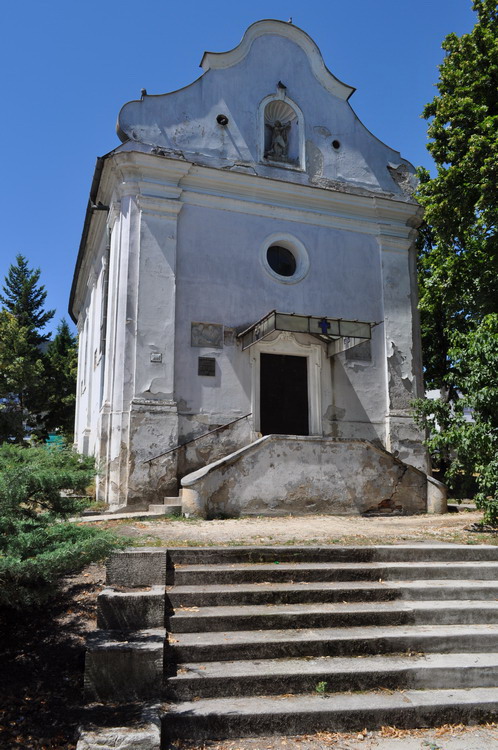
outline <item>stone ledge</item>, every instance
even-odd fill
[[[164,667],[164,647],[166,632],[162,629],[150,629],[127,634],[121,634],[110,631],[99,631],[88,639],[85,662],[84,687],[87,700],[98,701],[107,701],[140,700],[157,697],[161,691]]]
[[[106,583],[112,586],[124,586],[129,587],[164,586],[166,582],[167,552],[166,548],[150,548],[142,547],[137,549],[131,548],[113,554],[108,561],[106,567],[107,572]]]
[[[106,588],[99,594],[97,602],[97,627],[107,630],[116,630],[129,631],[154,628],[163,628],[165,624],[165,586],[151,586],[149,590],[117,591],[111,588]]]
[[[76,750],[160,750],[161,725],[158,706],[146,706],[142,713],[139,721],[136,725],[111,727],[105,726],[91,726],[80,728],[80,732]]]

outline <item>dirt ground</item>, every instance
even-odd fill
[[[21,615],[0,610],[0,750],[73,750],[76,745],[76,730],[83,717],[83,672],[86,634],[96,628],[96,598],[104,583],[104,564],[93,564],[76,574],[65,579],[56,598],[50,603]]]
[[[0,613],[0,750],[75,750],[77,727],[86,722],[82,696],[85,636],[96,627],[96,598],[104,583],[104,564],[94,564],[64,580],[57,596],[51,604],[22,617]],[[100,526],[111,528],[118,534],[131,537],[134,544],[169,546],[239,544],[356,544],[429,542],[480,544],[498,544],[498,534],[477,533],[466,529],[481,518],[481,514],[474,512],[432,516],[380,518],[318,516],[274,518],[248,518],[212,521],[169,519],[126,522],[112,520],[100,522]],[[302,737],[247,738],[243,740],[194,744],[179,744],[175,747],[197,750],[319,750],[330,748],[343,750],[498,750],[498,726],[472,728],[454,727],[406,732],[386,727],[380,732],[346,735],[324,733]],[[107,722],[112,720],[112,712],[120,713],[114,706],[105,707]],[[129,706],[124,712],[128,716],[134,707]],[[122,724],[117,716],[114,726]]]
[[[113,528],[117,533],[132,537],[136,543],[168,546],[229,545],[287,545],[294,544],[315,545],[338,544],[351,545],[390,544],[415,542],[482,543],[498,543],[498,534],[483,534],[465,530],[482,519],[482,513],[474,511],[432,515],[384,517],[340,516],[323,515],[303,516],[288,516],[276,518],[258,517],[219,520],[183,519],[152,519],[137,521],[131,524],[127,521],[113,521],[103,522],[106,527]]]

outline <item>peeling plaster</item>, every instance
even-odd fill
[[[389,348],[391,353],[387,356],[389,377],[389,395],[391,408],[398,409],[409,409],[413,397],[414,375],[407,371],[407,359],[391,340]]]
[[[387,168],[393,180],[402,190],[406,196],[411,197],[415,191],[417,186],[417,179],[410,171],[406,163],[402,163],[396,166],[389,164]]]
[[[94,368],[93,358],[102,318],[100,264],[109,234],[101,211],[93,221],[78,269],[73,314],[79,315],[80,359],[88,349],[90,362],[79,364],[85,387],[78,395],[78,448],[101,455],[107,464],[103,487],[114,506],[160,500],[181,476],[249,444],[259,419],[255,348],[246,353],[228,336],[214,353],[209,346],[191,350],[190,328],[193,321],[213,320],[233,331],[249,326],[272,309],[315,315],[385,322],[373,331],[371,363],[342,356],[328,359],[323,345],[310,409],[316,417],[312,432],[382,443],[412,463],[423,465],[423,449],[408,410],[415,389],[414,362],[419,362],[418,338],[412,352],[416,281],[406,258],[421,211],[409,193],[414,170],[398,153],[379,141],[359,122],[347,101],[339,97],[316,75],[317,49],[303,44],[303,32],[292,25],[272,21],[271,36],[256,23],[254,42],[236,64],[228,52],[225,63],[179,91],[126,104],[119,115],[120,135],[126,141],[102,161],[98,174],[98,201],[113,206],[109,273],[108,352]],[[299,94],[299,127],[306,143],[306,157],[298,169],[271,165],[262,157],[260,106],[279,79],[284,60],[286,84]],[[290,286],[266,275],[257,251],[275,232],[292,237],[309,251],[310,264],[307,276]],[[371,458],[333,479],[340,491],[319,502],[355,503],[354,476],[363,470],[366,492],[373,497],[379,469]],[[254,420],[222,434],[206,437],[150,465],[150,457],[252,410]],[[317,509],[320,503],[306,494],[307,476],[302,467],[293,487],[288,485],[288,504]],[[303,464],[302,450],[295,447],[272,455],[270,473],[291,455],[296,465]],[[216,378],[198,377],[197,355],[216,358]],[[217,496],[226,513],[237,484],[235,480]],[[227,128],[220,128],[215,115],[227,112]],[[295,334],[294,341],[309,346],[307,334]],[[253,497],[251,508],[264,507],[266,501]],[[252,475],[239,464],[239,479]],[[161,355],[162,361],[150,362],[151,353]],[[340,140],[340,149],[332,148],[331,138]],[[104,415],[98,396],[103,386]],[[327,471],[317,464],[319,478]]]
[[[227,457],[184,477],[181,485],[198,499],[193,510],[209,517],[246,514],[286,515],[290,513],[331,512],[338,514],[357,514],[383,511],[408,513],[425,512],[427,507],[427,480],[423,473],[403,463],[387,452],[376,448],[366,441],[338,440],[327,438],[302,438],[272,435],[260,439]]]
[[[306,143],[306,158],[307,170],[311,179],[322,176],[324,163],[323,155],[319,147],[314,144],[313,142],[308,140]]]
[[[331,136],[332,135],[330,131],[327,127],[323,126],[314,126],[314,130],[317,134],[326,138]]]

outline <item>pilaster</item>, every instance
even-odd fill
[[[174,392],[175,317],[177,220],[182,206],[178,182],[188,169],[188,164],[172,165],[171,169],[157,169],[157,158],[133,153],[117,155],[113,163],[116,180],[113,201],[109,215],[111,230],[108,313],[106,340],[109,341],[102,413],[101,447],[105,450],[106,475],[102,486],[111,508],[127,505],[144,506],[158,498],[158,486],[165,494],[176,491],[176,465],[172,459],[166,469],[163,461],[160,471],[144,461],[178,443],[178,423]]]
[[[422,392],[421,344],[416,315],[416,279],[414,273],[414,260],[416,231],[408,225],[415,222],[418,215],[417,206],[411,206],[413,215],[405,227],[405,237],[393,236],[387,223],[380,224],[378,239],[380,250],[383,296],[385,357],[386,399],[386,448],[407,463],[427,473],[428,467],[427,453],[422,444],[423,436],[414,421],[412,403]]]

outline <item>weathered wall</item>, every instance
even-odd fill
[[[325,68],[318,48],[304,32],[291,24],[274,21],[263,21],[255,24],[245,33],[249,43],[239,45],[240,54],[207,55],[203,61],[206,73],[189,86],[168,94],[151,96],[125,104],[119,115],[119,132],[123,140],[130,139],[182,154],[194,162],[222,166],[229,164],[248,164],[260,174],[299,183],[325,185],[335,183],[404,196],[403,187],[388,169],[388,165],[403,168],[408,187],[414,170],[400,155],[373,136],[358,119],[347,100],[353,89],[342,84]],[[299,107],[306,146],[306,162],[303,170],[290,170],[282,177],[282,170],[265,163],[261,157],[261,102],[271,94],[281,95]],[[220,112],[230,119],[225,128],[215,119]],[[278,81],[284,82],[285,90],[277,88]],[[341,143],[337,150],[331,145],[337,140]]]
[[[79,341],[77,387],[77,405],[75,427],[75,446],[81,453],[94,454],[98,451],[98,439],[100,416],[103,394],[103,381],[105,362],[101,338],[101,315],[104,291],[104,278],[106,263],[106,238],[104,233],[97,241],[94,256],[87,259],[87,280],[84,291],[84,300],[82,312],[78,321],[78,335]]]
[[[206,414],[211,421],[228,421],[251,410],[251,350],[243,352],[234,341],[220,348],[191,346],[191,325],[194,320],[217,323],[240,331],[273,309],[313,315],[376,321],[382,319],[382,285],[378,244],[373,237],[277,218],[275,208],[273,218],[185,205],[179,219],[179,253],[177,273],[177,329],[175,361],[178,409],[182,415]],[[348,430],[366,438],[376,438],[379,430],[371,428],[372,423],[383,426],[385,407],[384,345],[381,332],[375,330],[370,361],[350,366],[333,364],[326,356],[326,345],[322,345],[323,430],[327,433],[338,426],[330,407],[342,409],[340,423],[350,423]],[[296,237],[308,249],[310,264],[308,275],[296,284],[283,284],[268,275],[261,260],[260,249],[269,235],[278,232]],[[197,359],[200,355],[216,358],[216,377],[200,377],[197,373]]]
[[[184,512],[210,517],[248,515],[278,515],[315,513],[354,514],[373,512],[400,512],[406,514],[425,512],[427,508],[427,478],[423,473],[397,460],[390,454],[363,441],[352,441],[323,438],[272,435],[264,437],[228,457],[184,477],[182,481],[182,499]]]
[[[91,200],[110,209],[94,213],[78,265],[73,309],[80,328],[80,367],[76,435],[79,449],[96,455],[100,462],[99,493],[115,508],[128,504],[141,507],[175,491],[178,476],[252,441],[259,431],[259,353],[291,353],[291,340],[276,336],[243,352],[235,334],[272,310],[375,322],[371,343],[328,359],[325,344],[303,333],[292,337],[295,354],[308,357],[311,433],[322,436],[368,440],[395,453],[406,462],[426,470],[426,455],[410,413],[410,402],[422,389],[413,241],[420,210],[411,197],[414,168],[395,151],[376,139],[357,119],[347,100],[353,90],[336,79],[325,67],[315,43],[294,25],[264,20],[250,27],[238,48],[218,56],[208,52],[203,59],[204,75],[191,85],[167,95],[149,96],[124,106],[118,119],[123,145],[102,160],[99,187]],[[275,165],[264,156],[264,108],[269,100],[295,107],[297,132],[291,136],[300,162]],[[280,279],[267,268],[266,251],[271,238],[285,238],[303,249],[304,271],[294,279]],[[210,436],[158,462],[149,459],[206,431],[252,412],[250,420],[221,436]],[[192,323],[220,325],[220,344],[193,345]],[[100,349],[104,299],[103,268],[107,267],[109,279],[104,353]],[[214,376],[198,373],[199,356],[215,359]],[[225,113],[229,122],[222,126],[215,117]]]

